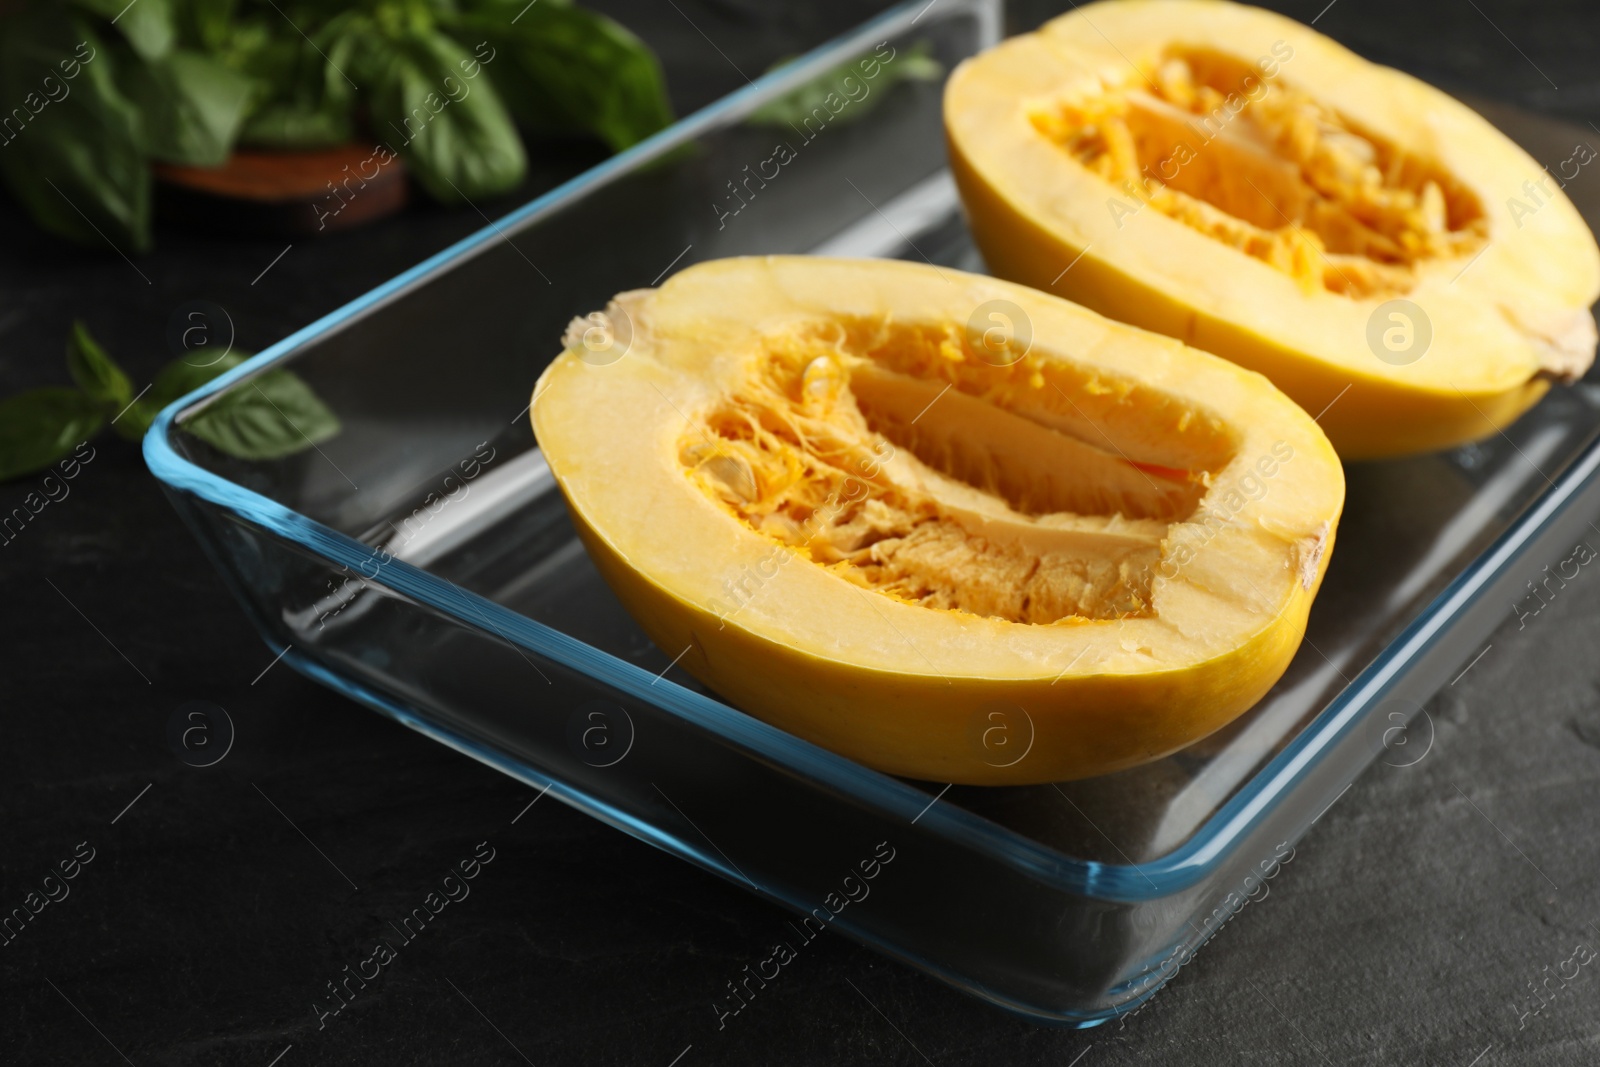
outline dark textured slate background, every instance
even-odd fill
[[[838,938],[823,938],[721,1033],[710,1006],[725,981],[764,947],[785,917],[777,908],[552,802],[511,823],[533,794],[519,785],[277,667],[252,683],[271,659],[130,448],[108,437],[71,491],[1,551],[0,911],[16,906],[81,841],[97,850],[70,889],[0,952],[0,1064],[303,1064],[515,1063],[659,1065],[742,1064],[1429,1064],[1600,1063],[1600,963],[1588,964],[1540,1014],[1519,1020],[1530,986],[1600,937],[1600,656],[1599,578],[1583,576],[1520,632],[1512,621],[1441,706],[1434,749],[1415,767],[1374,766],[1308,836],[1263,901],[1244,910],[1136,1019],[1084,1033],[1035,1029]],[[164,358],[167,318],[183,301],[203,296],[230,309],[243,347],[260,348],[482,224],[476,214],[425,209],[359,234],[300,244],[252,286],[284,242],[229,242],[165,231],[137,275],[119,256],[66,249],[37,235],[9,205],[0,205],[0,393],[62,379],[60,348],[69,319],[81,315],[143,381]],[[1585,123],[1600,119],[1599,14],[1591,2],[1336,0],[1317,26],[1369,56],[1458,87]],[[612,0],[600,5],[632,26],[663,54],[680,114],[714,100],[780,57],[821,42],[878,9],[876,4]],[[310,1005],[385,917],[409,909],[482,839],[497,850],[492,864],[352,1007],[319,1031]],[[234,751],[208,771],[181,765],[164,740],[170,712],[190,698],[224,704],[239,728]],[[500,211],[598,159],[591,147],[549,146],[530,185]],[[0,511],[9,511],[32,486],[28,479],[0,488]],[[356,892],[284,818],[286,814],[360,889]],[[1327,0],[1280,5],[1308,22]]]

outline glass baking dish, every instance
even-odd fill
[[[1267,699],[1227,729],[1161,762],[1096,779],[1026,788],[955,787],[890,778],[754,720],[703,690],[645,638],[613,598],[578,543],[528,425],[528,395],[571,318],[700,259],[764,252],[906,257],[980,271],[946,167],[940,117],[941,73],[998,38],[1002,13],[995,2],[917,0],[788,65],[465,239],[165,409],[144,441],[147,462],[270,646],[299,671],[598,818],[797,911],[801,931],[833,927],[986,1000],[1041,1022],[1089,1026],[1133,1009],[1156,990],[1291,857],[1294,843],[1373,758],[1410,762],[1426,751],[1425,704],[1501,622],[1525,615],[1542,566],[1567,556],[1599,504],[1596,384],[1555,392],[1502,436],[1452,453],[1348,467],[1348,503],[1331,567],[1299,656]],[[249,462],[221,452],[185,428],[197,414],[290,366],[339,417],[338,435],[286,458]],[[1539,158],[1565,158],[1573,144],[1556,125],[1518,125]],[[858,87],[796,123],[796,101],[817,101],[816,83],[840,85],[847,65]]]

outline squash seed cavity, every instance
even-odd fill
[[[1144,79],[1037,106],[1029,114],[1035,128],[1120,192],[1108,204],[1118,220],[1147,206],[1293,277],[1308,293],[1320,289],[1354,298],[1387,297],[1411,291],[1420,265],[1429,260],[1473,256],[1488,240],[1488,222],[1480,202],[1459,180],[1419,157],[1356,126],[1330,107],[1235,58],[1205,49],[1170,49],[1140,69]]]
[[[1216,418],[1162,394],[1029,353],[1000,367],[979,358],[959,327],[834,321],[805,323],[763,340],[716,403],[693,417],[678,449],[686,474],[705,494],[752,530],[866,590],[922,606],[1033,624],[1150,616],[1155,572],[1169,528],[1194,513],[1212,476],[1232,456],[1232,437]],[[1167,451],[1153,455],[1142,441],[1162,440]]]

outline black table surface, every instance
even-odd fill
[[[0,641],[6,738],[0,749],[0,912],[19,905],[61,861],[92,855],[60,898],[0,949],[0,1064],[282,1064],[1053,1064],[1597,1064],[1600,1051],[1600,863],[1600,578],[1581,579],[1520,629],[1512,616],[1440,706],[1434,748],[1414,767],[1373,766],[1319,822],[1263,899],[1239,915],[1135,1018],[1082,1033],[1040,1028],[1010,1017],[839,937],[826,937],[721,1030],[712,1006],[729,976],[760,955],[786,916],[778,908],[552,801],[527,809],[529,789],[300,677],[271,658],[129,445],[108,437],[70,491],[0,550]],[[43,238],[7,202],[0,206],[0,394],[61,380],[66,325],[81,316],[141,381],[165,360],[168,318],[186,301],[205,298],[228,308],[243,348],[261,348],[483,224],[475,213],[424,208],[360,232],[285,245],[166,230],[136,268],[112,252],[72,249]],[[1600,120],[1599,13],[1590,2],[1299,0],[1277,6],[1371,57],[1445,84],[1585,124]],[[824,41],[878,10],[876,4],[605,0],[662,55],[680,115],[709,102],[783,57]],[[495,855],[471,889],[343,1012],[320,1022],[315,1009],[382,919],[409,909],[482,841]],[[206,770],[183,765],[167,745],[168,719],[189,699],[222,704],[238,729],[228,758]],[[600,159],[592,145],[543,145],[527,187],[490,209],[500,212]],[[0,513],[35,487],[25,479],[0,487]],[[1050,12],[1013,12],[1022,27]]]

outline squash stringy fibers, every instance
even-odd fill
[[[1474,254],[1487,240],[1487,222],[1477,201],[1447,174],[1431,172],[1412,155],[1360,131],[1310,95],[1283,84],[1260,82],[1254,95],[1243,90],[1248,67],[1214,52],[1172,52],[1143,70],[1144,86],[1103,86],[1103,92],[1037,105],[1029,115],[1036,129],[1065,148],[1078,162],[1143,204],[1291,276],[1309,293],[1320,288],[1357,299],[1407,293],[1416,282],[1415,267],[1424,260]],[[1243,105],[1230,110],[1229,98]]]
[[[905,395],[909,384],[933,380],[964,387],[956,399],[933,393],[929,405],[1003,401],[1009,390],[1049,396],[1042,371],[1029,360],[999,368],[972,360],[954,326],[940,336],[906,330],[869,359],[838,323],[773,335],[742,366],[741,384],[695,421],[680,441],[679,460],[702,491],[752,529],[862,588],[909,603],[1027,623],[1143,616],[1151,613],[1151,585],[1169,523],[1191,510],[1205,487],[1205,474],[1163,479],[1136,472],[1143,500],[1086,477],[1067,491],[1042,479],[1030,483],[1018,461],[965,436],[942,434],[935,419],[920,419],[921,395]],[[1024,535],[1006,538],[973,518],[975,509]]]

